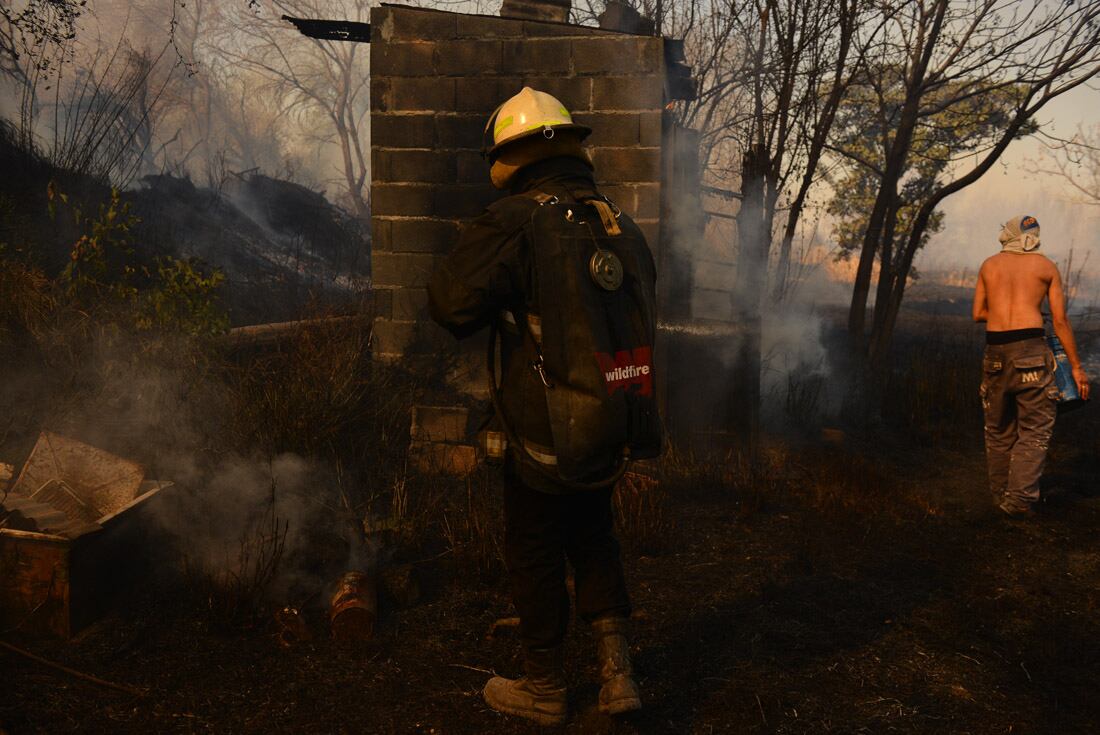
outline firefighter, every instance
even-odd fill
[[[612,715],[640,709],[639,689],[633,677],[627,634],[630,605],[613,524],[611,497],[614,480],[621,475],[626,461],[617,452],[592,449],[582,461],[569,462],[574,445],[560,440],[563,425],[600,427],[625,405],[645,405],[652,391],[648,348],[609,347],[599,356],[565,348],[566,332],[585,321],[574,309],[581,298],[569,286],[586,289],[586,298],[620,298],[627,288],[609,289],[625,276],[651,323],[655,272],[650,252],[636,226],[596,190],[592,161],[582,143],[592,130],[575,122],[563,104],[552,95],[526,87],[499,107],[486,126],[485,149],[492,185],[509,193],[462,229],[456,247],[433,274],[428,289],[432,319],[461,339],[489,325],[494,349],[500,333],[501,385],[491,387],[507,447],[504,459],[505,558],[525,656],[525,675],[517,679],[493,677],[484,688],[484,699],[494,710],[551,725],[566,721],[567,693],[562,667],[562,646],[569,614],[566,561],[573,567],[577,616],[589,623],[596,639],[601,681],[599,710]],[[551,272],[555,263],[535,257],[548,220],[583,232],[618,232],[614,247],[597,248],[581,282],[570,273]],[[552,411],[549,406],[578,405],[567,373],[585,372],[598,377],[580,389],[604,401],[603,413],[586,417],[582,409]],[[580,353],[589,363],[562,365]],[[627,309],[620,318],[638,322],[637,314]],[[580,438],[592,444],[598,427]],[[573,468],[572,481],[565,478],[567,464]]]

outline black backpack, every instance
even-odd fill
[[[661,451],[662,433],[658,410],[653,352],[656,320],[655,266],[644,236],[635,223],[606,199],[594,196],[568,202],[535,192],[530,195],[537,203],[525,228],[533,250],[534,286],[540,311],[538,335],[532,330],[532,368],[538,371],[544,385],[556,458],[556,474],[528,458],[520,448],[516,455],[556,481],[579,487],[602,487],[618,481],[630,460],[656,457]],[[521,447],[504,417],[493,372],[495,335],[490,338],[490,394],[510,442]],[[605,480],[584,482],[610,468],[614,468]]]

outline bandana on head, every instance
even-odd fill
[[[1002,252],[1025,253],[1037,250],[1041,246],[1039,224],[1036,218],[1030,215],[1021,215],[1011,219],[1004,224],[998,239],[1002,246]]]

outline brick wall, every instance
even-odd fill
[[[664,39],[611,33],[598,29],[527,20],[468,15],[388,5],[371,10],[372,279],[378,296],[379,314],[374,333],[374,354],[390,358],[413,354],[455,354],[455,341],[428,319],[425,285],[438,259],[454,245],[460,223],[475,216],[500,194],[489,185],[487,167],[479,154],[483,125],[496,106],[526,85],[557,95],[579,121],[595,129],[589,140],[602,191],[636,219],[657,252],[661,170],[662,110],[665,99]],[[456,383],[474,393],[482,384],[483,343],[466,347]]]

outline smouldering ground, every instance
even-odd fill
[[[678,532],[669,551],[649,558],[630,558],[629,571],[638,613],[636,657],[647,709],[629,721],[612,723],[596,713],[590,641],[582,629],[570,634],[571,680],[576,686],[570,733],[1095,733],[1100,711],[1095,689],[1100,667],[1100,478],[1096,409],[1060,424],[1043,512],[1029,524],[1007,522],[988,510],[980,454],[894,450],[880,461],[906,490],[865,510],[851,507],[825,511],[797,488],[758,503],[699,490],[675,498]],[[148,697],[135,698],[85,684],[1,652],[0,726],[10,732],[208,732],[523,733],[541,730],[487,710],[479,696],[487,671],[517,672],[516,642],[508,636],[484,637],[492,621],[510,612],[502,580],[458,578],[442,561],[424,566],[426,602],[384,615],[379,641],[363,649],[342,649],[323,637],[320,619],[311,620],[318,638],[288,651],[279,648],[265,629],[229,635],[209,633],[190,613],[159,597],[101,622],[72,644],[14,634],[6,639],[93,675],[150,688]]]

